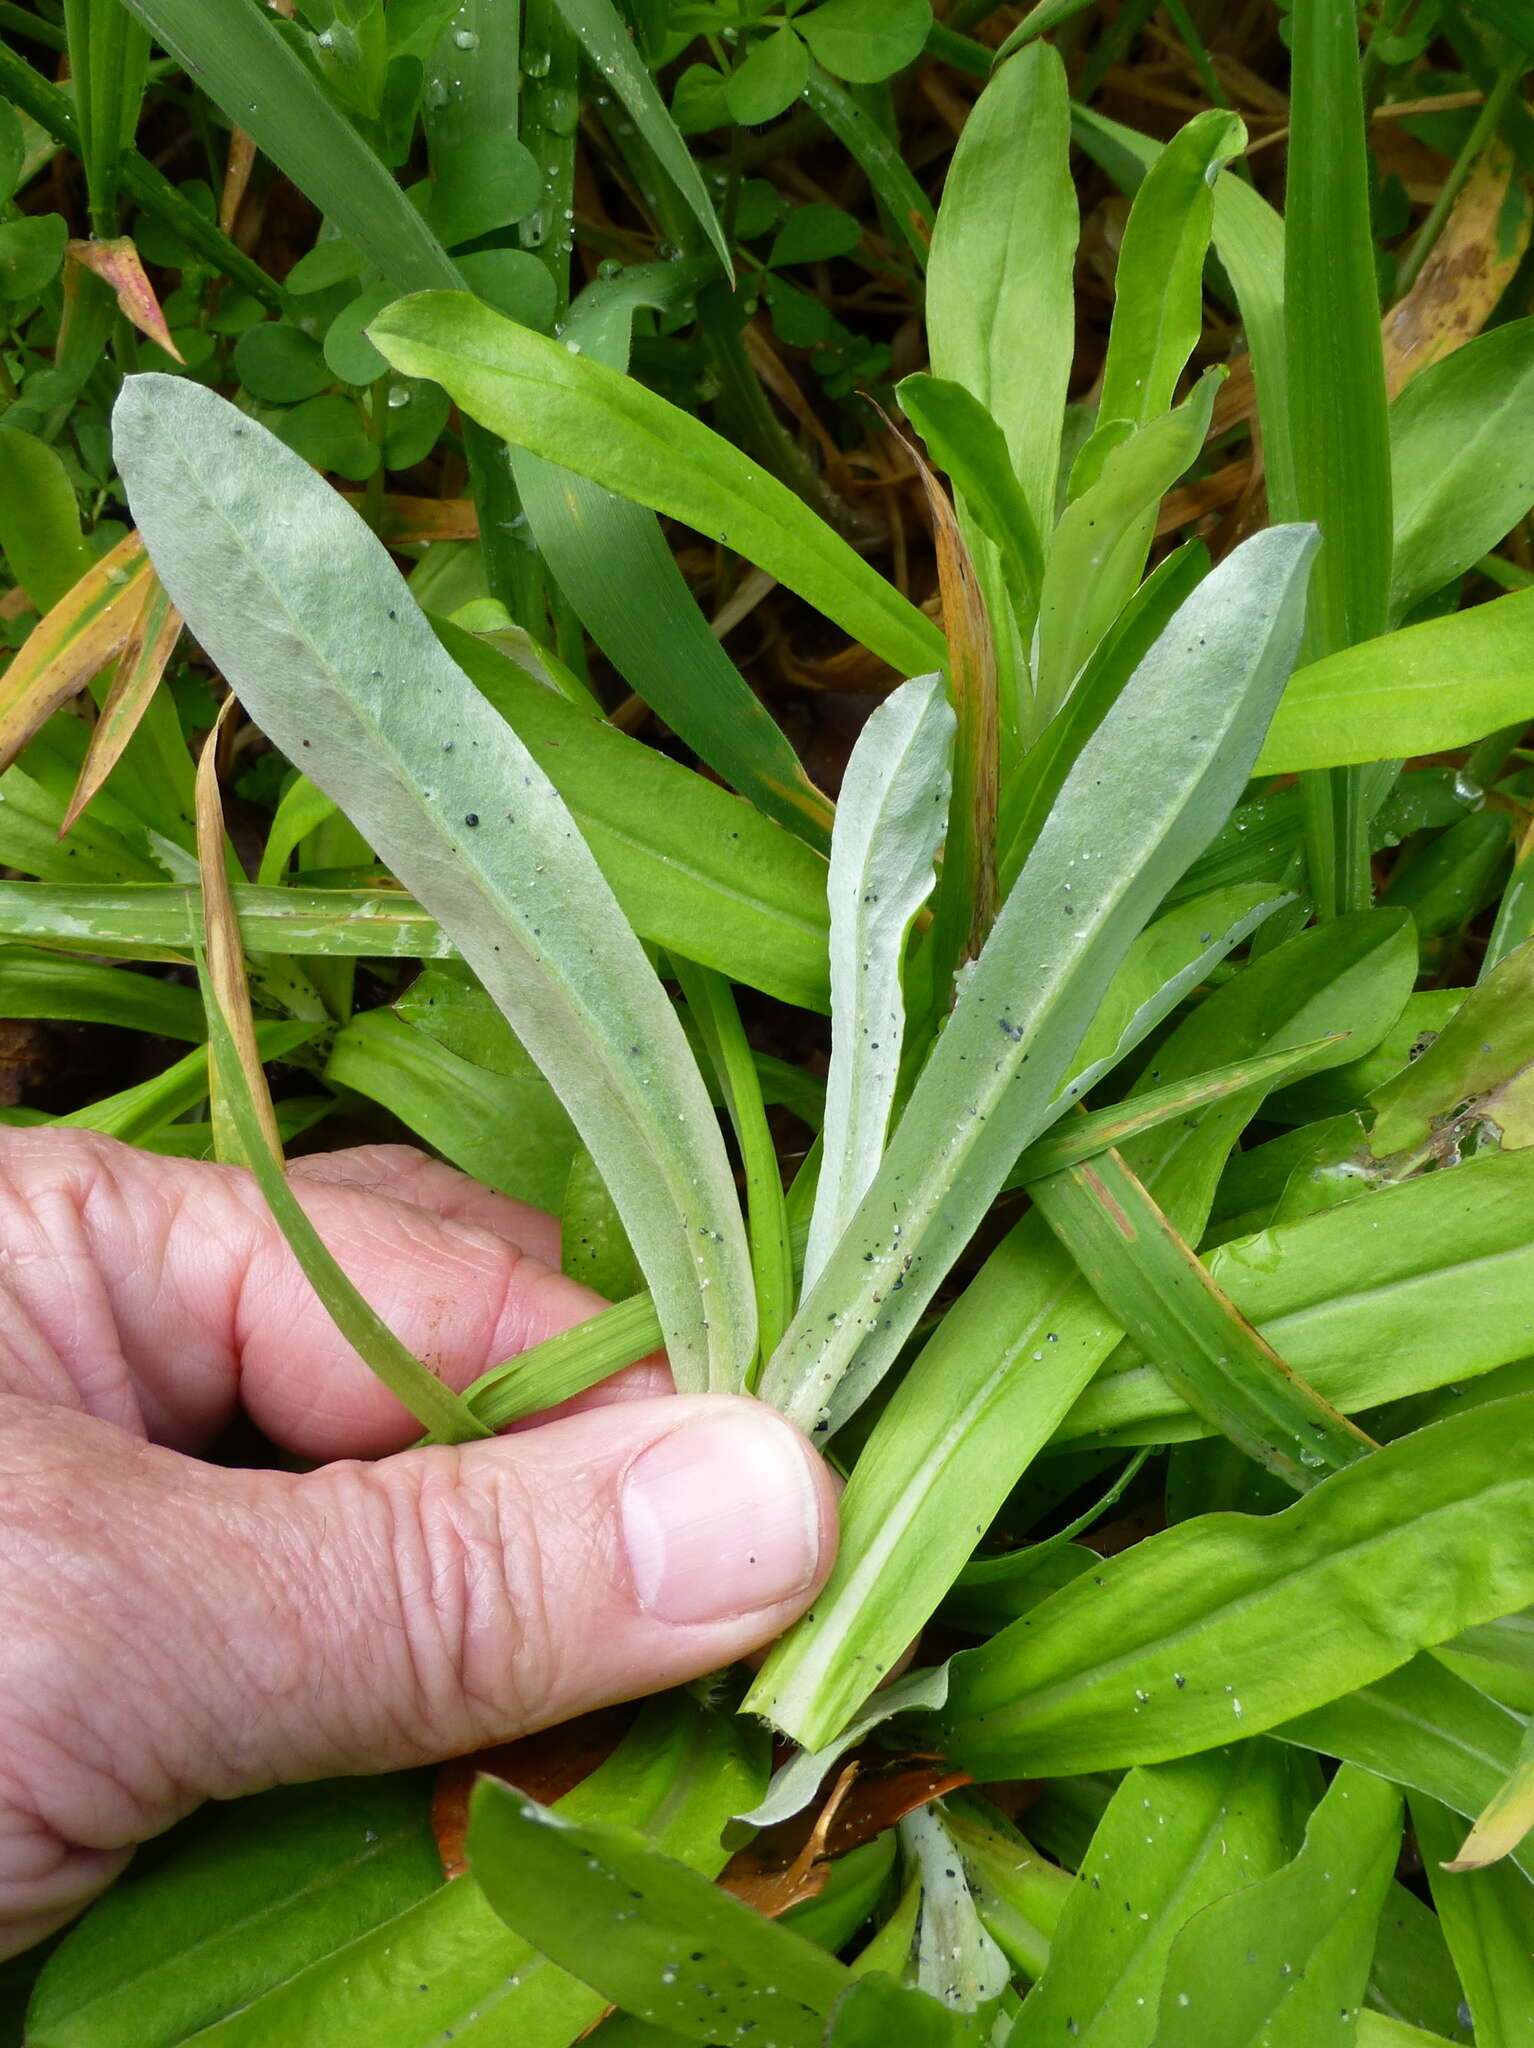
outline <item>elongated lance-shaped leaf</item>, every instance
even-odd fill
[[[1030,1212],[993,1253],[914,1360],[862,1446],[841,1504],[842,1540],[833,1572],[812,1609],[771,1652],[748,1704],[811,1748],[829,1741],[881,1681],[934,1610],[1015,1484],[1114,1349],[1119,1334],[1085,1280],[1038,1216]],[[1371,1046],[1389,1029],[1415,976],[1418,952],[1405,919],[1378,912],[1305,933],[1237,976],[1195,1009],[1157,1054],[1156,1067],[1170,1081],[1199,1074],[1214,1053],[1236,1049],[1252,1059],[1340,1024]],[[1259,1101],[1257,1088],[1133,1142],[1134,1168],[1186,1236],[1199,1236],[1222,1161]]]
[[[1069,100],[1064,65],[1054,48],[1039,44],[1002,67],[988,84],[965,127],[948,173],[932,241],[927,304],[932,371],[967,388],[1001,425],[1037,533],[1046,534],[1053,522],[1061,427],[1072,358],[1074,327],[1071,274],[1078,233],[1078,209],[1069,169]]]
[[[1117,1151],[1033,1183],[1033,1201],[1115,1319],[1157,1360],[1161,1373],[1186,1401],[1244,1452],[1299,1491],[1306,1491],[1329,1471],[1342,1469],[1373,1448],[1371,1440],[1320,1397],[1245,1319]]]
[[[973,1233],[1019,1152],[1038,1134],[1070,1059],[1117,966],[1159,899],[1214,834],[1247,778],[1297,646],[1313,532],[1282,527],[1256,537],[1226,559],[1186,602],[1080,754],[915,1089],[872,1185],[769,1366],[760,1390],[798,1420],[824,1431],[843,1419],[885,1371],[955,1258]]]
[[[821,2048],[828,2009],[851,1981],[845,1966],[791,1930],[772,1922],[643,1841],[635,1832],[594,1822],[578,1825],[490,1777],[481,1777],[472,1802],[468,1843],[472,1869],[497,1913],[545,1953],[637,2016],[699,2044],[734,2035],[744,2020],[779,2048]]]
[[[390,306],[368,327],[370,338],[397,370],[439,382],[465,411],[508,441],[641,504],[686,522],[775,575],[887,662],[909,674],[941,662],[944,644],[938,630],[783,484],[713,431],[629,377],[505,318],[467,295],[425,292]]]
[[[1388,1445],[1328,1480],[1278,1515],[1203,1515],[1147,1539],[1064,1588],[981,1647],[955,1657],[943,1729],[944,1753],[977,1776],[1065,1776],[1178,1756],[1275,1726],[1374,1682],[1428,1645],[1523,1606],[1534,1596],[1534,1437],[1524,1436],[1534,1398],[1527,1393],[1452,1416]]]
[[[695,1388],[737,1386],[754,1346],[754,1313],[741,1219],[723,1144],[706,1091],[671,1007],[564,804],[532,756],[448,657],[375,538],[303,460],[206,389],[154,375],[129,381],[114,412],[117,458],[161,577],[198,638],[273,740],[340,805],[459,946],[569,1110],[611,1190],[656,1298],[679,1383]]]
[[[934,860],[946,826],[954,717],[938,675],[910,680],[885,699],[868,718],[849,758],[833,834],[829,879],[833,1036],[820,1173],[805,1260],[805,1285],[814,1282],[872,1180],[884,1148],[899,1070],[905,1019],[901,974],[907,931],[934,884]]]
[[[1037,609],[1043,569],[1042,544],[999,424],[964,385],[918,372],[904,379],[896,392],[905,413],[925,441],[932,461],[948,474],[960,499],[997,552],[1004,582],[1020,632],[1029,630]]]
[[[1172,405],[1176,384],[1201,334],[1203,270],[1213,223],[1213,183],[1223,163],[1245,146],[1245,129],[1236,115],[1215,107],[1195,117],[1172,139],[1152,165],[1134,199],[1125,229],[1115,279],[1115,307],[1097,415],[1102,424],[1123,420],[1144,424]]]

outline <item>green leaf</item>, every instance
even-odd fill
[[[842,1993],[831,2009],[829,2030],[824,2037],[825,2048],[887,2048],[890,2041],[898,2041],[902,2048],[957,2048],[957,2044],[979,2040],[972,2023],[960,2014],[947,2012],[932,2000],[901,1987],[890,1977],[875,1973],[859,1978]]]
[[[294,887],[264,889],[236,884],[232,894],[252,953],[415,959],[456,958],[455,950],[434,919],[402,893],[380,889],[311,890]],[[0,933],[89,952],[190,964],[192,918],[184,886],[149,883],[97,887],[65,882],[55,886],[0,882]],[[0,821],[12,819],[14,798],[8,796]],[[71,876],[82,871],[78,861],[66,869]]]
[[[1395,525],[1391,609],[1392,623],[1470,568],[1517,524],[1534,500],[1534,485],[1520,456],[1534,430],[1534,320],[1515,320],[1474,338],[1410,380],[1390,410]]]
[[[319,342],[312,334],[285,321],[270,321],[247,328],[235,341],[234,368],[242,384],[254,397],[273,404],[292,404],[315,396],[329,388],[335,379]]]
[[[494,1431],[546,1411],[660,1349],[664,1338],[649,1295],[640,1293],[490,1369],[465,1392],[465,1398],[475,1416]]]
[[[800,97],[808,77],[809,55],[804,42],[791,26],[784,26],[753,42],[746,56],[724,83],[723,98],[732,118],[742,125],[761,125],[776,119]]]
[[[921,373],[903,379],[896,391],[903,409],[926,443],[930,459],[948,474],[971,516],[996,548],[1020,633],[1029,628],[1038,608],[1043,562],[1041,546],[1029,506],[1018,482],[1000,426],[962,385]]]
[[[1154,161],[1136,195],[1124,231],[1115,277],[1115,307],[1098,404],[1098,421],[1144,424],[1170,408],[1179,378],[1199,338],[1203,326],[1202,276],[1213,222],[1213,184],[1222,165],[1244,147],[1247,134],[1238,117],[1214,107],[1187,123]]]
[[[8,1019],[32,1018],[114,1025],[196,1043],[204,1039],[206,1027],[202,1005],[194,991],[176,984],[100,964],[9,944],[0,948],[0,1015]]]
[[[209,1071],[214,1118],[227,1117],[228,1144],[216,1128],[215,1147],[220,1160],[231,1156],[250,1169],[292,1255],[342,1338],[405,1408],[441,1441],[452,1443],[490,1435],[457,1393],[449,1389],[409,1350],[360,1293],[324,1243],[287,1178],[271,1104],[256,1056],[259,1047],[247,1009],[244,1020],[249,1046],[237,1040],[213,972],[208,969],[202,932],[193,932],[196,966],[207,1014]],[[206,892],[199,923],[211,930]]]
[[[754,1318],[739,1210],[714,1115],[671,1008],[565,807],[532,756],[445,654],[376,539],[331,490],[216,396],[179,379],[141,378],[126,384],[115,413],[116,450],[137,518],[171,597],[266,731],[351,817],[364,836],[440,917],[565,1104],[614,1193],[661,1310],[679,1384],[737,1385],[754,1346]]]
[[[1082,751],[914,1089],[875,1179],[763,1377],[761,1392],[806,1424],[834,1427],[878,1381],[994,1197],[1016,1155],[1042,1128],[1087,1022],[1153,905],[1208,840],[1243,784],[1296,645],[1312,536],[1303,529],[1276,529],[1236,550],[1189,599]],[[1157,748],[1148,758],[1140,733],[1157,730]]]
[[[828,849],[832,806],[814,784],[772,715],[743,677],[704,619],[676,564],[675,556],[654,515],[573,472],[522,452],[516,468],[530,527],[551,570],[597,644],[634,689],[708,765],[764,815],[823,853]],[[704,958],[690,943],[680,945],[691,957]]]
[[[840,208],[820,203],[812,203],[794,208],[774,238],[768,257],[770,267],[822,261],[848,254],[857,247],[862,235],[862,227],[856,217]]]
[[[1018,1479],[1113,1349],[1118,1336],[1093,1292],[1037,1216],[1026,1216],[993,1253],[907,1371],[861,1451],[841,1503],[842,1540],[833,1572],[812,1610],[769,1655],[749,1702],[811,1748],[830,1741],[886,1674],[941,1600]],[[1386,1030],[1415,974],[1415,949],[1403,920],[1375,913],[1309,932],[1273,952],[1201,1004],[1159,1052],[1147,1083],[1201,1072],[1209,1059],[1235,1048],[1251,1053],[1305,1041],[1327,1026],[1354,1027],[1364,1042]],[[1184,1232],[1197,1236],[1224,1156],[1257,1105],[1255,1091],[1133,1141],[1131,1162]]]
[[[62,264],[68,231],[62,215],[48,213],[0,222],[0,301],[20,302],[35,297],[52,281]]]
[[[876,83],[905,68],[920,56],[933,23],[930,0],[824,0],[822,4],[797,17],[797,24],[816,59],[833,75],[853,83]]]
[[[1481,1811],[1516,1765],[1525,1722],[1444,1666],[1447,1650],[1419,1654],[1398,1669],[1274,1730],[1279,1738],[1358,1764],[1383,1778],[1438,1799],[1469,1818]],[[1529,1874],[1532,1858],[1520,1847],[1511,1858]]]
[[[1534,1153],[1482,1155],[1454,1169],[1375,1189],[1349,1202],[1222,1245],[1208,1258],[1211,1275],[1286,1359],[1335,1409],[1352,1414],[1404,1395],[1474,1377],[1525,1353],[1534,1280],[1534,1249],[1526,1220],[1534,1176]],[[1160,1372],[1128,1348],[1077,1405],[1062,1430],[1062,1440],[1102,1434],[1115,1443],[1166,1442],[1198,1427],[1179,1416]]]
[[[1534,706],[1534,592],[1520,592],[1347,648],[1298,669],[1279,709],[1256,768],[1259,775],[1277,774],[1321,766],[1382,760],[1439,752],[1468,744],[1502,727],[1526,722]]]
[[[867,719],[850,756],[841,791],[828,880],[833,1033],[823,1134],[824,1153],[804,1263],[805,1287],[816,1279],[878,1170],[893,1109],[904,1035],[905,1007],[901,978],[907,935],[934,882],[934,861],[947,824],[954,718],[939,675],[903,683]]]
[[[1359,70],[1356,13],[1349,0],[1296,0],[1293,16],[1292,122],[1287,175],[1284,312],[1289,381],[1289,432],[1299,515],[1316,521],[1324,535],[1305,647],[1309,658],[1333,655],[1382,633],[1388,620],[1392,538],[1390,446],[1374,246],[1370,226],[1370,177]],[[1366,801],[1359,777],[1333,773],[1304,785],[1307,863],[1312,892],[1321,915],[1365,907],[1370,899]]]
[[[558,10],[571,30],[579,37],[582,53],[599,77],[602,89],[614,93],[626,108],[641,137],[714,248],[727,275],[733,275],[729,249],[699,169],[666,108],[651,73],[643,61],[622,16],[611,0],[557,0]]]
[[[560,698],[483,640],[439,620],[435,629],[448,652],[533,753],[569,807],[629,920],[643,937],[790,1003],[823,1011],[828,1005],[826,863],[796,836],[716,785]],[[754,735],[736,728],[741,757],[756,747]],[[774,740],[782,737],[763,714]]]
[[[1042,2048],[1067,2038],[1088,2048],[1154,2048],[1162,1980],[1177,1936],[1211,1903],[1275,1873],[1289,1854],[1292,1792],[1287,1761],[1277,1744],[1244,1743],[1192,1759],[1129,1771],[1113,1795],[1061,1913],[1042,1978],[1025,2002],[1008,2048]]]
[[[535,211],[542,195],[543,172],[529,150],[507,131],[491,127],[461,135],[444,149],[439,120],[432,120],[434,173],[426,211],[431,226],[442,244],[450,249],[512,225]],[[448,87],[447,99],[464,91],[461,77]]]
[[[1274,519],[1289,520],[1298,516],[1289,420],[1289,384],[1284,313],[1285,227],[1282,216],[1253,187],[1226,170],[1214,179],[1214,248],[1235,291],[1253,369],[1263,433],[1264,461]],[[1078,103],[1071,108],[1074,138],[1127,190],[1133,190],[1166,145]]]
[[[329,1083],[353,1090],[391,1111],[419,1138],[465,1172],[497,1190],[549,1211],[558,1209],[577,1140],[567,1115],[524,1053],[520,1073],[497,1072],[469,1060],[386,1008],[361,1012],[336,1035],[324,1073]]]
[[[1534,1887],[1522,1870],[1506,1863],[1482,1870],[1456,1872],[1445,1867],[1457,1849],[1460,1832],[1455,1816],[1433,1800],[1413,1797],[1410,1810],[1433,1900],[1467,1995],[1478,2048],[1518,2048],[1534,2026]]]
[[[1282,1514],[1267,1517],[1205,1516],[1153,1536],[1061,1591],[982,1648],[955,1657],[943,1732],[949,1755],[978,1776],[1063,1775],[1159,1759],[1267,1728],[1385,1675],[1421,1647],[1525,1604],[1534,1596],[1534,1552],[1525,1498],[1534,1491],[1534,1438],[1526,1449],[1519,1435],[1534,1412],[1534,1398],[1524,1395],[1437,1423],[1333,1476]],[[1450,1576],[1436,1568],[1450,1546],[1459,1568]],[[1288,1653],[1302,1639],[1305,1657]]]
[[[1344,1765],[1312,1815],[1302,1850],[1286,1868],[1215,1902],[1180,1934],[1169,1959],[1155,2040],[1160,2048],[1207,2048],[1215,2028],[1222,2048],[1353,2048],[1375,1942],[1376,1927],[1400,1848],[1402,1811],[1399,1791],[1366,1772]]]
[[[532,334],[460,295],[429,293],[401,302],[374,321],[371,337],[397,369],[438,380],[465,409],[511,442],[654,510],[685,521],[775,575],[892,665],[908,673],[922,672],[943,658],[941,635],[782,484],[702,424],[630,379],[545,337]]]
[[[929,263],[927,312],[932,372],[965,387],[1001,426],[1036,532],[1046,535],[1053,526],[1061,425],[1074,348],[1075,322],[1072,270],[1078,231],[1077,205],[1068,162],[1069,104],[1064,68],[1053,48],[1039,43],[999,69],[968,117],[947,173]]]
[[[634,1295],[642,1286],[642,1277],[617,1212],[586,1148],[577,1146],[572,1157],[560,1206],[562,1271],[615,1303]]]
[[[1502,959],[1486,978],[1470,990],[1433,1042],[1372,1095],[1376,1113],[1369,1144],[1376,1157],[1426,1143],[1439,1122],[1451,1122],[1470,1131],[1470,1119],[1493,1126],[1504,1148],[1518,1149],[1534,1140],[1527,1072],[1534,1058],[1534,941],[1527,941]]]
[[[1206,373],[1184,404],[1139,428],[1104,456],[1100,475],[1066,509],[1048,546],[1040,599],[1036,684],[1044,708],[1051,717],[1067,697],[1081,668],[1137,588],[1154,531],[1155,511],[1163,495],[1196,457],[1206,438],[1216,391],[1225,373],[1217,368]]]
[[[1162,1377],[1197,1412],[1247,1455],[1297,1489],[1305,1492],[1327,1472],[1341,1469],[1372,1449],[1370,1438],[1330,1407],[1248,1322],[1120,1156],[1113,1152],[1032,1185],[1033,1201],[1108,1309],[1137,1344],[1157,1359]]]
[[[171,2048],[216,2023],[236,2001],[247,2002],[439,1889],[441,1870],[431,1829],[429,1784],[418,1774],[274,1790],[244,1802],[207,1806],[162,1846],[166,1853],[114,1886],[48,1959],[28,2013],[28,2040],[45,2048]]]
[[[733,994],[721,976],[674,955],[670,963],[685,996],[693,1025],[706,1050],[736,1139],[747,1206],[747,1227],[760,1347],[764,1352],[777,1342],[792,1312],[795,1292],[793,1260],[781,1169],[765,1111],[763,1088]]]
[[[125,0],[163,46],[175,56],[230,119],[319,206],[341,234],[402,291],[454,285],[458,275],[433,232],[366,141],[326,95],[318,79],[276,27],[270,14],[241,0]]]
[[[41,614],[50,610],[93,564],[94,556],[82,536],[74,490],[58,454],[50,445],[15,427],[0,422],[0,544],[12,577]]]
[[[316,469],[331,472],[353,482],[364,482],[379,468],[381,456],[378,444],[369,436],[353,395],[331,392],[303,402],[270,418],[271,431]]]
[[[826,2015],[849,1981],[845,1967],[802,1938],[767,1920],[627,1830],[598,1823],[579,1826],[493,1779],[481,1778],[473,1798],[468,1844],[472,1870],[497,1912],[540,1951],[637,2017],[707,2044],[746,2019],[781,2048],[821,2048]]]
[[[396,294],[388,283],[379,283],[365,288],[345,305],[331,322],[324,336],[323,351],[326,363],[335,378],[344,383],[359,387],[370,385],[386,374],[388,367],[363,332],[366,325]]]

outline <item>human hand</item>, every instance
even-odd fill
[[[463,1752],[710,1671],[771,1640],[809,1605],[831,1564],[836,1523],[828,1473],[796,1430],[758,1402],[674,1395],[658,1360],[636,1368],[533,1428],[490,1442],[403,1451],[419,1429],[334,1331],[244,1172],[148,1156],[87,1133],[22,1130],[0,1139],[0,1956],[37,1941],[85,1905],[147,1840],[201,1801],[329,1775],[396,1769]],[[493,1364],[594,1313],[599,1299],[557,1272],[558,1225],[405,1147],[378,1147],[301,1161],[292,1173],[305,1205],[343,1266],[404,1341],[458,1388]],[[241,1405],[274,1442],[322,1465],[307,1474],[215,1467],[196,1458]]]

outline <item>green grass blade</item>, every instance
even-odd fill
[[[389,280],[405,291],[455,285],[459,279],[452,263],[423,218],[364,139],[327,98],[317,78],[273,26],[268,14],[244,0],[124,0],[235,124],[244,128],[259,146]]]
[[[1034,1202],[1108,1309],[1141,1348],[1157,1359],[1162,1374],[1186,1402],[1246,1454],[1301,1492],[1330,1472],[1339,1470],[1372,1448],[1370,1439],[1317,1396],[1242,1315],[1116,1151],[1033,1184]]]
[[[895,228],[919,266],[925,267],[934,217],[932,204],[909,168],[896,141],[845,87],[811,62],[804,99],[863,170]]]
[[[944,647],[939,632],[783,485],[697,420],[616,371],[520,327],[466,296],[428,293],[388,307],[368,329],[377,346],[399,370],[439,381],[465,409],[508,440],[640,504],[679,519],[742,554],[793,588],[864,645],[907,674],[921,672],[941,661]]]
[[[146,377],[129,382],[115,409],[116,452],[137,518],[177,607],[271,738],[340,804],[370,843],[437,914],[566,1105],[614,1196],[663,1314],[673,1369],[683,1386],[738,1386],[754,1347],[754,1307],[739,1207],[714,1114],[670,1004],[562,801],[532,756],[443,651],[376,538],[304,461],[213,394],[182,380]]]
[[[778,1341],[792,1314],[795,1299],[794,1268],[781,1174],[774,1143],[766,1118],[761,1083],[731,990],[722,977],[675,955],[672,964],[712,1064],[740,1152],[747,1203],[747,1228],[755,1290],[760,1350],[764,1353]]]
[[[1392,514],[1390,451],[1355,12],[1349,0],[1297,0],[1293,18],[1292,121],[1288,163],[1285,310],[1291,446],[1300,515],[1320,525],[1324,543],[1316,574],[1305,650],[1313,660],[1380,635],[1387,623],[1391,578]],[[1340,772],[1304,784],[1307,858],[1313,897],[1322,917],[1366,905],[1370,897],[1365,801],[1360,777]]]
[[[462,1397],[448,1388],[400,1342],[342,1271],[294,1194],[281,1163],[270,1150],[233,1038],[209,979],[199,939],[195,944],[207,1015],[210,1053],[222,1098],[248,1164],[288,1245],[337,1329],[386,1387],[441,1442],[463,1442],[492,1432],[471,1413]]]
[[[1526,1220],[1534,1174],[1534,1152],[1485,1153],[1453,1168],[1373,1189],[1355,1199],[1228,1241],[1209,1255],[1210,1270],[1218,1284],[1325,1401],[1345,1415],[1365,1411],[1397,1398],[1476,1377],[1523,1355],[1534,1296],[1534,1250]],[[1162,1444],[1200,1431],[1145,1355],[1127,1347],[1070,1413],[1059,1440]],[[1476,1313],[1464,1312],[1472,1290]]]
[[[561,15],[579,38],[582,52],[604,87],[623,102],[648,147],[685,202],[716,252],[727,275],[734,277],[729,248],[701,174],[642,59],[629,30],[611,0],[555,0]]]

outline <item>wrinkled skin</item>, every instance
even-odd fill
[[[790,1426],[754,1401],[673,1395],[662,1360],[652,1360],[513,1436],[457,1448],[403,1449],[420,1430],[337,1335],[242,1171],[150,1157],[87,1133],[29,1130],[0,1136],[0,1955],[29,1945],[68,1919],[122,1869],[134,1848],[206,1798],[435,1760],[707,1672],[771,1640],[810,1603],[831,1564],[835,1517],[825,1470]],[[405,1147],[378,1147],[306,1160],[292,1170],[305,1206],[345,1269],[404,1341],[454,1386],[594,1312],[598,1299],[557,1272],[558,1225]],[[315,1470],[224,1469],[198,1457],[241,1407],[270,1439]]]

